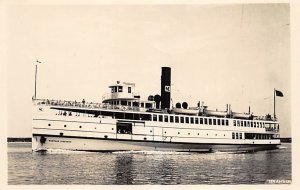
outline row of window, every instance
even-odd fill
[[[223,125],[227,126],[229,125],[229,121],[226,119],[219,119],[205,118],[191,117],[185,116],[161,115],[153,114],[152,122],[153,121],[165,122],[176,123],[198,124],[213,125]]]
[[[249,127],[261,128],[265,128],[265,124],[264,122],[252,121],[247,121],[233,120],[233,124],[234,126]]]

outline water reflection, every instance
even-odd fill
[[[132,164],[133,156],[132,154],[120,154],[122,155],[118,155],[115,160],[115,167],[114,171],[116,175],[116,180],[114,184],[133,184],[133,178],[132,174],[133,166]]]

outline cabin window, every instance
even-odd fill
[[[241,121],[237,120],[237,126],[240,126],[240,122]]]
[[[153,104],[149,103],[144,104],[146,105],[146,108],[151,108],[153,106],[151,105]]]
[[[163,120],[163,116],[161,115],[159,115],[159,121],[162,122]]]
[[[203,118],[200,118],[200,124],[203,124]]]
[[[226,120],[222,119],[222,125],[225,125],[225,121]]]
[[[170,116],[170,122],[172,122],[173,124],[174,120],[174,116]]]
[[[238,139],[238,133],[236,133],[236,139]]]
[[[184,123],[184,117],[180,117],[180,123]]]
[[[125,113],[125,119],[134,119],[134,114],[132,113]]]
[[[259,128],[259,122],[257,122],[257,128]]]
[[[195,124],[199,124],[199,118],[195,118]]]
[[[117,86],[114,86],[114,92],[117,92]]]
[[[236,133],[232,132],[232,139],[235,139],[235,134]]]
[[[245,120],[244,122],[244,127],[248,126],[247,125],[247,122]]]
[[[131,93],[131,87],[128,87],[128,93]]]
[[[139,103],[137,102],[133,102],[133,106],[136,107],[140,106],[139,105]]]
[[[127,105],[127,101],[123,101],[122,99],[121,104],[121,105],[125,105],[123,106]]]
[[[217,125],[221,125],[221,123],[220,119],[217,119]]]
[[[265,128],[265,123],[263,123],[263,128]]]
[[[177,116],[175,116],[175,123],[179,123],[179,117]]]
[[[212,119],[209,119],[209,125],[212,125]]]
[[[226,126],[230,125],[229,124],[229,121],[227,119],[226,121]]]
[[[252,128],[253,126],[253,122],[250,122],[251,126]]]
[[[164,122],[168,122],[168,115],[164,115]]]
[[[242,139],[242,133],[239,133],[239,138]]]
[[[206,126],[208,124],[207,119],[208,118],[204,118],[204,122]]]
[[[117,133],[122,134],[132,134],[132,123],[118,122],[117,123]]]
[[[241,121],[241,125],[243,128],[243,121]]]
[[[186,117],[185,120],[186,123],[189,123],[189,117]]]
[[[213,125],[216,125],[216,119],[213,119]]]
[[[233,125],[236,126],[236,120],[233,120]]]
[[[157,115],[155,114],[153,114],[153,121],[157,121]]]
[[[122,92],[123,91],[123,87],[121,86],[118,87],[118,92]]]
[[[256,127],[256,122],[253,122],[253,126]]]
[[[247,125],[247,127],[250,127],[250,122],[248,120]]]
[[[194,124],[194,118],[192,116],[190,119],[191,124]]]
[[[144,107],[144,103],[139,104],[142,105],[139,107]]]

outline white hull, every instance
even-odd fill
[[[142,141],[121,140],[111,139],[94,139],[74,137],[64,137],[46,136],[46,143],[42,144],[39,141],[42,136],[33,136],[33,151],[41,151],[51,149],[51,150],[56,149],[83,151],[109,152],[118,151],[168,151],[191,152],[204,152],[227,151],[256,151],[260,150],[273,149],[277,148],[278,144],[220,144],[198,143],[176,143],[164,142]]]
[[[195,151],[199,152],[216,151],[245,151],[271,149],[276,148],[280,143],[280,139],[246,139],[246,133],[258,133],[273,136],[275,132],[268,132],[265,128],[241,127],[233,126],[233,121],[226,118],[212,118],[212,124],[178,123],[163,122],[155,121],[126,120],[114,119],[110,117],[91,117],[87,114],[78,116],[74,115],[70,116],[57,115],[57,110],[50,109],[46,106],[41,107],[36,107],[32,125],[33,128],[32,149],[34,151],[53,149],[82,150],[87,151],[126,151],[124,150],[151,151],[155,150],[164,151]],[[132,133],[128,134],[120,134],[117,130],[117,125],[118,121],[127,122],[132,124]],[[184,118],[191,117],[196,121],[196,117],[200,123],[201,116],[183,116]],[[225,120],[228,121],[228,125],[221,125]],[[235,138],[232,137],[234,133]],[[213,120],[215,120],[215,126]]]

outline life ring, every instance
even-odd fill
[[[124,105],[121,109],[124,111],[127,110],[127,109]]]

